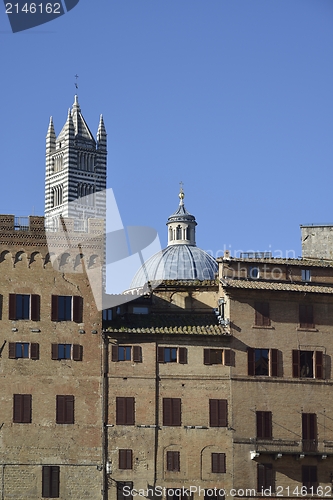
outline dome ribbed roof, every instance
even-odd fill
[[[213,280],[218,269],[217,262],[208,253],[193,245],[180,244],[169,246],[151,257],[138,271],[134,277],[130,288],[135,288],[143,286],[147,281],[166,280]]]

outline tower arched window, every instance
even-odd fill
[[[173,230],[170,226],[169,231],[169,241],[172,241],[173,239]]]
[[[179,224],[176,229],[176,240],[180,240],[181,238],[181,227]]]

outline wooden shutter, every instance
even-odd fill
[[[65,397],[64,395],[65,401],[65,423],[68,424],[74,424],[74,396],[72,395],[66,395]]]
[[[204,363],[205,365],[209,365],[211,364],[210,357],[210,349],[204,349]]]
[[[159,345],[158,350],[158,361],[159,363],[163,363],[164,361],[164,347],[160,347]]]
[[[58,350],[58,344],[52,344],[51,347],[51,359],[53,360],[57,360],[59,359]]]
[[[182,364],[187,364],[187,348],[181,347],[179,349],[179,363]]]
[[[172,409],[171,398],[163,398],[163,425],[166,426],[171,426],[172,424],[172,416],[171,418],[172,413]]]
[[[37,343],[31,343],[30,348],[30,355],[31,359],[36,360],[40,359],[39,358],[39,344]]]
[[[60,472],[60,467],[58,466],[52,466],[50,467],[51,471],[51,475],[50,488],[51,489],[50,494],[51,492],[50,497],[53,498],[59,498],[59,492]]]
[[[16,423],[20,423],[21,421],[22,410],[23,402],[22,395],[20,394],[14,394],[13,397],[13,422]]]
[[[117,362],[118,360],[118,345],[112,345],[112,352],[111,350],[112,360],[113,362]]]
[[[209,407],[210,423],[210,427],[218,427],[218,400],[216,399],[210,399],[209,402]]]
[[[116,400],[116,424],[119,425],[123,425],[125,424],[126,406],[125,399],[127,398],[121,397],[117,397]]]
[[[319,379],[323,379],[324,378],[323,365],[323,352],[321,351],[315,351],[315,378]]]
[[[275,489],[274,487],[273,474],[273,469],[272,464],[257,464],[257,491],[261,493],[264,489],[270,488],[273,493]]]
[[[23,408],[22,419],[22,423],[31,423],[32,404],[32,395],[28,394],[24,394],[23,397]]]
[[[257,431],[257,438],[260,439],[271,439],[272,437],[272,415],[270,411],[257,411],[256,413]]]
[[[313,311],[313,306],[308,304],[300,304],[299,307],[299,317],[300,327],[303,328],[314,328]]]
[[[141,363],[142,361],[142,350],[141,346],[135,346],[137,345],[133,346],[133,361]]]
[[[300,351],[298,350],[293,350],[292,353],[292,369],[293,377],[300,377]]]
[[[58,321],[58,298],[60,298],[56,295],[52,295],[51,300],[51,321]]]
[[[119,469],[132,469],[132,450],[130,449],[120,449],[119,452]]]
[[[226,471],[225,454],[223,453],[212,453],[211,455],[212,473],[225,473]]]
[[[73,360],[76,361],[82,361],[83,353],[83,346],[82,346],[78,344],[74,344],[73,347]]]
[[[35,294],[32,294],[31,297],[31,314],[30,316],[31,320],[35,321],[39,321],[40,319],[40,296]]]
[[[15,359],[16,357],[16,343],[9,343],[9,359]]]
[[[167,451],[167,470],[170,471],[180,471],[180,452],[176,451]]]
[[[278,350],[276,349],[271,349],[270,352],[270,365],[271,376],[278,376]]]
[[[218,419],[219,425],[217,426],[222,427],[226,427],[227,425],[227,400],[218,400],[218,415],[219,421]]]
[[[77,323],[82,323],[83,303],[83,298],[79,296],[73,296],[73,321]]]
[[[65,422],[65,396],[59,395],[57,395],[56,398],[56,423],[59,424],[64,424]]]
[[[31,423],[31,410],[32,396],[29,394],[13,394],[13,423]]]
[[[209,402],[210,424],[211,427],[223,427],[227,426],[227,400],[217,399],[210,399]]]
[[[312,413],[302,413],[302,439],[305,440],[317,440],[317,419],[316,414]]]
[[[126,424],[129,425],[134,425],[135,423],[135,398],[133,397],[127,397],[126,400]]]
[[[172,425],[175,426],[181,426],[181,399],[179,398],[173,398],[171,399],[172,409]]]
[[[230,349],[224,349],[224,365],[227,366],[233,366],[233,351]]]
[[[248,375],[253,376],[255,375],[255,349],[248,347]]]
[[[9,320],[16,320],[16,295],[14,294],[9,294]]]
[[[133,450],[130,449],[126,450],[126,469],[132,469],[132,451]]]
[[[51,487],[50,489],[51,481],[51,467],[49,466],[43,466],[42,469],[42,497],[50,498],[51,492]]]
[[[258,326],[270,326],[269,302],[256,302],[255,305],[255,325]]]

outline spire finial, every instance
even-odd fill
[[[185,194],[183,188],[183,183],[181,180],[180,185],[180,190],[179,194],[180,202],[180,206],[184,204],[184,203],[183,199],[184,201]]]

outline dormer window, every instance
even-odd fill
[[[258,279],[259,277],[259,269],[258,267],[250,266],[248,270],[248,277],[252,279]]]
[[[311,281],[311,270],[309,269],[302,269],[301,272],[301,277],[302,281],[307,282]]]

